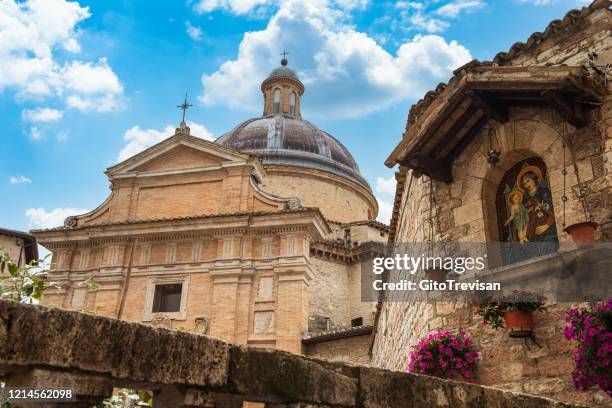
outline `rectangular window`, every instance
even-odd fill
[[[352,319],[351,322],[351,327],[358,327],[363,325],[363,317],[357,317],[359,318]]]
[[[163,284],[161,285],[156,285],[154,295],[152,313],[164,313],[179,312],[181,304],[182,284]]]

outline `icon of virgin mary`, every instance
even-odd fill
[[[556,231],[552,197],[547,181],[543,177],[541,169],[537,166],[531,165],[526,165],[521,169],[516,180],[516,188],[523,193],[522,205],[527,210],[528,220],[525,233],[526,242],[552,242],[557,241],[557,235]]]

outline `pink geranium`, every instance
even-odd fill
[[[570,325],[564,329],[565,337],[569,340],[574,340],[578,342],[578,347],[574,355],[575,367],[572,377],[576,390],[583,391],[589,390],[593,386],[597,385],[612,398],[612,371],[609,367],[609,362],[612,357],[612,299],[605,304],[598,304],[589,309],[572,308],[566,317],[566,322]]]
[[[478,359],[478,353],[472,349],[473,342],[463,331],[458,334],[453,334],[447,331],[433,333],[428,335],[418,343],[412,346],[413,351],[410,354],[409,372],[433,376],[450,379],[461,379],[467,381],[472,382],[476,374]]]

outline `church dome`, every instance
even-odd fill
[[[226,147],[246,153],[254,154],[260,157],[264,165],[268,164],[289,165],[327,171],[349,179],[369,188],[368,183],[359,173],[359,169],[355,160],[346,147],[331,135],[321,130],[310,122],[281,114],[276,114],[250,119],[241,123],[229,132],[220,137],[216,142]]]
[[[297,75],[292,69],[288,68],[288,61],[285,57],[287,53],[283,52],[283,58],[281,61],[281,66],[278,67],[272,70],[267,79],[278,77],[287,77],[292,78],[299,81],[299,79]]]
[[[304,93],[304,86],[294,71],[287,66],[289,62],[284,57],[280,63],[260,85],[264,98],[264,108],[262,117],[246,120],[219,138],[216,142],[228,148],[259,156],[263,165],[281,165],[306,168],[329,172],[355,182],[371,191],[367,181],[359,173],[359,168],[353,157],[346,147],[331,135],[302,118],[301,107],[301,98]],[[283,57],[287,54],[283,51]]]
[[[291,69],[284,65],[281,66],[276,68],[272,70],[268,77],[268,78],[279,77],[288,77],[296,79],[299,79],[296,73]]]

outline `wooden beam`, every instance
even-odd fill
[[[444,148],[448,146],[456,136],[461,134],[462,129],[476,113],[477,107],[473,104],[471,104],[461,117],[457,119],[453,125],[447,130],[445,134],[435,145],[431,150],[430,157],[436,158]]]
[[[563,96],[560,92],[549,90],[541,91],[541,94],[548,103],[550,107],[554,109],[569,123],[576,127],[583,127],[588,123],[581,107],[576,102],[572,103],[565,98]]]
[[[416,172],[424,174],[434,179],[448,184],[452,182],[452,170],[450,166],[443,163],[439,160],[436,160],[425,154],[421,153],[417,153],[410,156],[405,162],[399,163],[415,170]]]
[[[500,123],[506,123],[509,119],[508,107],[494,98],[481,92],[475,91],[471,91],[466,94],[472,101],[474,105],[484,112],[486,116]]]
[[[478,133],[487,122],[489,118],[484,114],[474,125],[463,137],[459,143],[452,149],[443,161],[445,163],[450,167],[454,161],[465,148]]]

